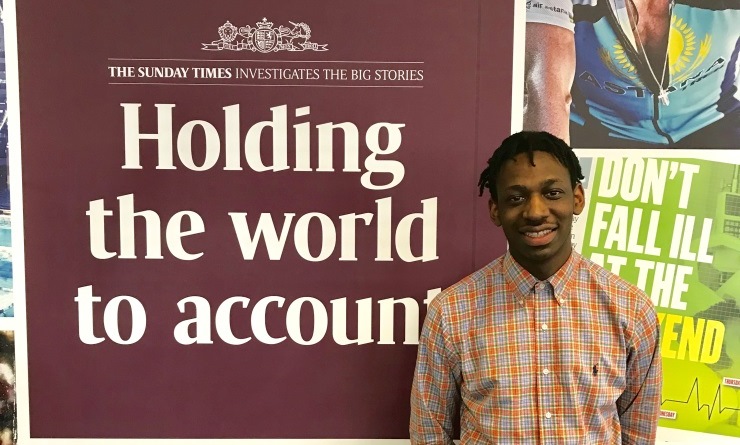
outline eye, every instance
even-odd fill
[[[525,199],[522,195],[514,195],[507,197],[506,201],[507,200],[510,204],[518,204],[524,202],[524,198]]]
[[[549,199],[558,199],[564,194],[564,190],[554,189],[546,192],[545,192],[544,196]]]

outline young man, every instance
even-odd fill
[[[583,210],[585,201],[580,164],[569,145],[545,132],[524,132],[508,137],[491,157],[478,185],[491,191],[490,216],[494,224],[502,228],[509,244],[509,252],[438,295],[429,307],[420,341],[411,399],[410,435],[412,444],[453,444],[453,420],[459,416],[462,445],[493,444],[600,444],[654,444],[661,394],[661,364],[658,346],[659,324],[651,300],[639,289],[574,252],[571,245],[571,219]]]

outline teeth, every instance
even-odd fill
[[[538,232],[526,232],[525,235],[529,237],[536,238],[542,237],[552,232],[554,230],[550,229],[546,229]]]

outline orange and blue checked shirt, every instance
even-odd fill
[[[564,266],[548,280],[539,281],[521,267],[508,253],[440,294],[430,305],[421,336],[411,398],[410,438],[412,444],[453,444],[453,420],[459,415],[462,445],[492,444],[537,445],[594,444],[602,445],[623,444],[654,444],[660,405],[661,383],[661,361],[658,347],[659,324],[652,302],[641,290],[574,252]]]

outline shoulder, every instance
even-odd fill
[[[586,258],[582,256],[578,271],[579,282],[588,283],[585,288],[578,291],[588,293],[590,298],[598,298],[615,311],[625,326],[634,326],[635,322],[643,323],[645,317],[652,318],[656,317],[654,306],[650,298],[643,290],[619,276]]]
[[[470,312],[483,307],[488,301],[496,289],[504,287],[503,256],[502,256],[442,291],[429,305],[429,313],[437,312],[456,317],[463,313]]]
[[[625,292],[642,292],[638,287],[600,265],[581,255],[579,267],[579,273],[588,275],[595,282],[602,286],[614,288],[614,290],[620,293]]]

